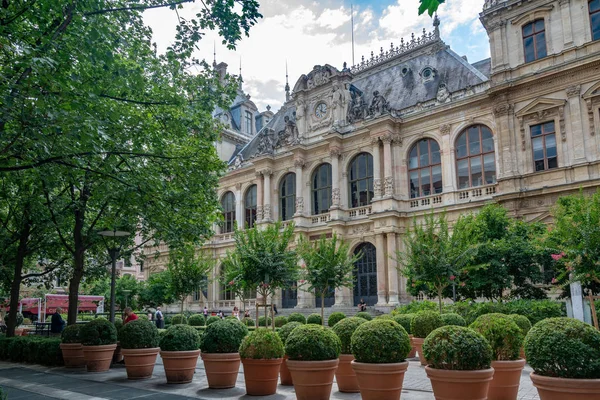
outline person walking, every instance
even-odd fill
[[[160,307],[161,306],[157,307],[155,314],[155,322],[158,329],[160,329],[164,328],[164,318]]]

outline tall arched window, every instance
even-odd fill
[[[441,193],[443,189],[442,182],[441,159],[439,146],[435,140],[431,139],[424,139],[417,142],[412,148],[409,153],[409,163],[408,161],[410,193],[411,198],[426,196]]]
[[[349,203],[351,208],[365,206],[370,204],[373,197],[373,159],[371,155],[367,153],[361,153],[355,157],[350,164],[348,172],[349,182]]]
[[[254,227],[257,217],[257,185],[252,185],[247,189],[245,197],[245,228],[250,228]]]
[[[280,202],[280,217],[282,221],[291,220],[295,212],[295,204],[296,194],[295,179],[296,177],[294,173],[287,173],[281,181],[279,190]]]
[[[235,208],[235,197],[233,193],[229,191],[222,197],[221,203],[223,211],[223,215],[224,219],[222,227],[222,233],[226,233],[233,232],[235,228],[236,215]]]
[[[489,128],[483,125],[474,125],[464,130],[458,137],[456,143],[456,155],[458,187],[461,189],[496,183],[496,166],[495,161],[493,136]]]
[[[315,215],[328,212],[331,205],[332,193],[332,179],[331,164],[321,164],[315,171],[312,178],[313,210],[313,215]]]
[[[588,4],[589,7],[590,21],[592,37],[592,40],[600,40],[600,0],[591,0]]]

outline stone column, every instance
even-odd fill
[[[257,182],[256,181],[257,187],[257,218],[256,222],[259,223],[262,221],[263,217],[263,184],[262,173],[258,172],[255,173],[255,174]]]
[[[573,41],[573,34],[571,21],[570,4],[570,0],[559,0],[560,8],[562,23],[564,43],[564,49],[566,49],[573,46],[574,42]],[[558,51],[556,48],[553,50]]]
[[[376,244],[377,278],[377,295],[378,299],[377,304],[379,306],[384,306],[387,304],[386,295],[386,284],[387,280],[386,271],[386,261],[385,242],[383,234],[377,234],[375,238]]]
[[[589,135],[585,135],[583,131],[581,101],[580,97],[581,91],[580,85],[574,85],[576,86],[567,87],[566,91],[568,99],[570,130],[567,136],[572,148],[573,165],[574,164],[582,163],[586,161],[586,139],[588,139]],[[561,135],[565,134],[563,131]],[[557,142],[559,139],[557,136]]]
[[[264,179],[264,188],[263,186],[264,191],[263,202],[264,202],[263,209],[263,222],[272,222],[271,215],[271,181],[272,169],[266,169],[262,171]]]
[[[380,157],[380,143],[379,138],[372,138],[371,144],[372,142],[373,162],[373,174],[374,180],[373,179],[374,192],[374,200],[382,197],[382,186],[380,166],[381,161]]]
[[[242,187],[241,183],[237,183],[236,186],[236,201],[235,205],[236,213],[236,220],[238,229],[243,229],[244,227],[244,200],[242,196],[241,185]]]
[[[397,261],[396,262],[397,256],[396,252],[397,248],[396,234],[395,232],[387,233],[387,252],[388,274],[388,284],[389,288],[388,295],[389,296],[388,303],[390,305],[395,305],[399,304],[399,299]]]
[[[394,192],[393,166],[392,157],[391,144],[393,139],[391,134],[387,134],[382,137],[382,141],[384,145],[384,197],[389,197],[393,196]]]
[[[350,287],[343,287],[335,290],[335,302],[333,307],[353,307],[352,295],[352,291]],[[350,274],[350,278],[352,278],[352,274]]]
[[[516,153],[522,154],[524,143],[520,142],[526,140],[520,136],[518,142],[514,136],[523,134],[511,130],[509,124],[509,117],[512,113],[513,107],[510,103],[499,103],[494,108],[494,115],[497,121],[498,130],[494,133],[497,143],[498,154],[505,155],[496,161],[499,168],[497,172],[497,179],[511,177],[518,171]],[[512,144],[513,140],[517,142],[514,146]],[[501,159],[502,164],[499,163]]]
[[[295,212],[294,216],[303,216],[304,212],[303,181],[303,168],[306,162],[302,159],[298,159],[294,161],[295,169],[295,179],[296,193],[295,208]]]
[[[339,164],[339,158],[341,154],[341,148],[334,147],[330,149],[331,166],[332,178],[332,204],[331,209],[335,209],[339,208],[340,204],[340,196],[341,198],[339,183],[340,185]]]

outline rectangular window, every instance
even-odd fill
[[[540,19],[525,25],[522,29],[523,42],[524,50],[525,62],[531,62],[546,57],[547,55],[544,20]]]
[[[592,37],[592,40],[600,40],[600,0],[593,0],[588,2],[589,6],[590,21]]]
[[[252,113],[249,111],[245,111],[245,132],[248,134],[252,134]]]
[[[552,121],[541,124],[533,125],[530,128],[532,140],[532,147],[534,167],[534,171],[542,171],[559,167],[558,166],[557,155],[557,147],[556,140],[555,125],[553,121]]]

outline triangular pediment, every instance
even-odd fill
[[[527,222],[540,222],[546,224],[551,224],[553,221],[551,213],[548,211],[541,213],[534,217],[528,220]]]
[[[533,101],[516,113],[516,117],[522,117],[529,114],[533,114],[542,111],[564,106],[567,100],[558,99],[544,98],[540,98]]]
[[[590,87],[582,96],[582,98],[586,99],[598,96],[600,96],[600,81]]]

